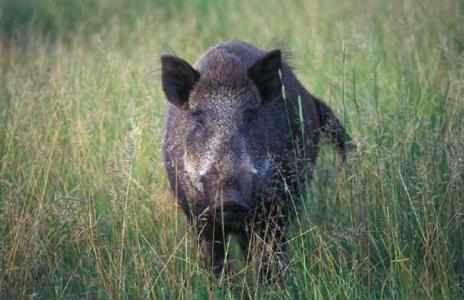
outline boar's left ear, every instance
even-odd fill
[[[190,93],[195,83],[196,83],[200,76],[199,72],[194,69],[190,64],[183,60],[174,56],[166,55],[161,57],[162,71],[162,88],[166,96],[168,101],[180,108],[187,102]]]
[[[269,102],[273,100],[281,97],[282,90],[282,86],[281,79],[279,73],[280,68],[281,69],[281,50],[274,50],[269,52],[261,58],[256,61],[253,65],[248,68],[247,73],[257,87],[264,102]]]

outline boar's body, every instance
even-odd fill
[[[292,199],[299,199],[299,184],[309,179],[316,159],[320,134],[324,133],[338,147],[344,158],[345,133],[330,108],[314,97],[303,87],[287,64],[282,62],[278,50],[268,52],[239,41],[231,41],[210,48],[192,67],[182,60],[171,56],[163,56],[163,89],[169,102],[165,119],[163,157],[170,185],[187,217],[195,224],[200,236],[202,257],[218,276],[222,270],[224,258],[224,238],[229,233],[238,234],[244,252],[249,248],[252,233],[272,237],[272,249],[279,252],[284,234],[283,229],[288,214],[295,206]],[[272,234],[264,234],[264,228],[271,228]]]

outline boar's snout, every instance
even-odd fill
[[[233,221],[234,219],[241,218],[248,214],[252,208],[251,197],[251,177],[246,175],[240,167],[234,166],[229,166],[225,167],[223,163],[221,168],[216,165],[211,167],[208,172],[203,175],[200,180],[205,189],[207,195],[211,202],[210,205],[217,217],[222,218],[226,222]]]
[[[236,190],[227,190],[222,192],[221,200],[216,203],[214,207],[216,211],[217,215],[221,216],[225,220],[231,219],[236,220],[242,218],[250,212],[249,202],[245,196],[240,191]]]

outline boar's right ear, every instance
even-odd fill
[[[194,85],[200,77],[199,72],[194,69],[190,64],[183,60],[174,56],[166,55],[161,57],[162,71],[162,88],[169,102],[180,108],[187,102],[190,93]]]
[[[269,52],[261,58],[256,61],[252,66],[248,68],[247,73],[257,87],[264,102],[268,102],[281,97],[282,93],[282,86],[281,79],[279,73],[280,68],[281,69],[281,50],[274,50]]]

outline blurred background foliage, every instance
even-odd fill
[[[53,38],[57,36],[66,36],[70,39],[73,34],[84,33],[93,33],[103,29],[116,20],[124,19],[126,26],[133,26],[135,19],[142,13],[148,9],[156,7],[154,2],[142,0],[103,0],[98,1],[88,0],[77,1],[73,0],[23,0],[19,1],[11,0],[2,0],[0,3],[0,28],[5,37],[9,39],[13,38],[20,39],[26,37],[25,33],[31,30],[38,34]]]

